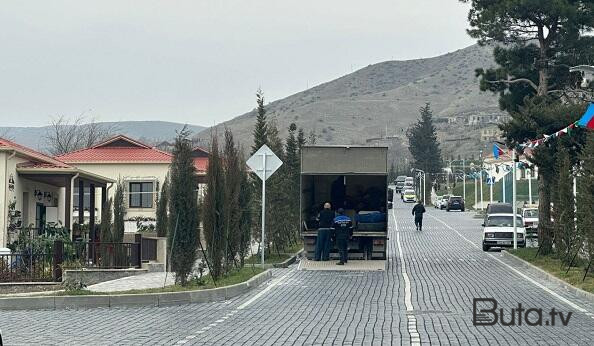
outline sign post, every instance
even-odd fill
[[[264,266],[265,258],[265,211],[266,181],[282,164],[282,162],[266,144],[265,144],[249,158],[246,163],[250,168],[262,181],[262,196],[261,235],[261,260],[262,266]]]

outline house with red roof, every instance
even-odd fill
[[[86,223],[94,224],[95,219],[96,205],[106,201],[108,187],[114,180],[69,164],[4,138],[0,138],[0,206],[0,247],[4,247],[13,241],[21,230],[30,228],[39,233],[42,232],[47,223],[61,224],[68,229],[72,229],[74,224],[85,224],[84,216],[87,215]],[[82,187],[90,192],[85,211],[79,215],[78,211],[81,199],[75,190],[76,187]]]
[[[91,147],[64,154],[56,157],[56,159],[83,170],[107,177],[115,181],[119,180],[123,181],[126,190],[125,194],[126,220],[126,232],[136,231],[136,219],[154,220],[156,213],[156,202],[160,188],[167,175],[173,157],[171,153],[153,147],[123,135],[118,135]],[[197,182],[198,196],[202,195],[206,178],[206,172],[208,164],[208,152],[200,148],[196,148],[192,151],[197,173]],[[109,196],[113,197],[116,189],[109,189]],[[90,193],[85,190],[85,194]]]

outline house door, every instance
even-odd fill
[[[46,206],[41,203],[36,203],[36,229],[38,230],[38,234],[42,234],[44,232],[44,228],[46,223]]]

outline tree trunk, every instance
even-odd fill
[[[547,96],[549,89],[549,74],[548,67],[549,61],[548,52],[549,46],[547,40],[544,36],[544,30],[543,26],[539,25],[538,28],[539,54],[539,58],[537,62],[536,62],[539,73],[539,81],[537,93],[537,96]],[[553,35],[552,31],[549,35]]]
[[[550,189],[547,188],[550,183],[549,179],[543,174],[538,174],[539,194],[539,213],[538,236],[539,242],[541,246],[541,253],[544,255],[548,254],[552,252],[552,237],[551,216],[550,212],[551,208],[551,198]]]

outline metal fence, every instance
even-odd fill
[[[54,263],[53,254],[38,254],[14,253],[12,254],[4,254],[0,255],[0,282],[47,282],[54,281]]]
[[[64,251],[64,268],[97,268],[110,269],[137,268],[141,267],[141,243],[86,242],[74,242],[71,249],[66,248]]]

